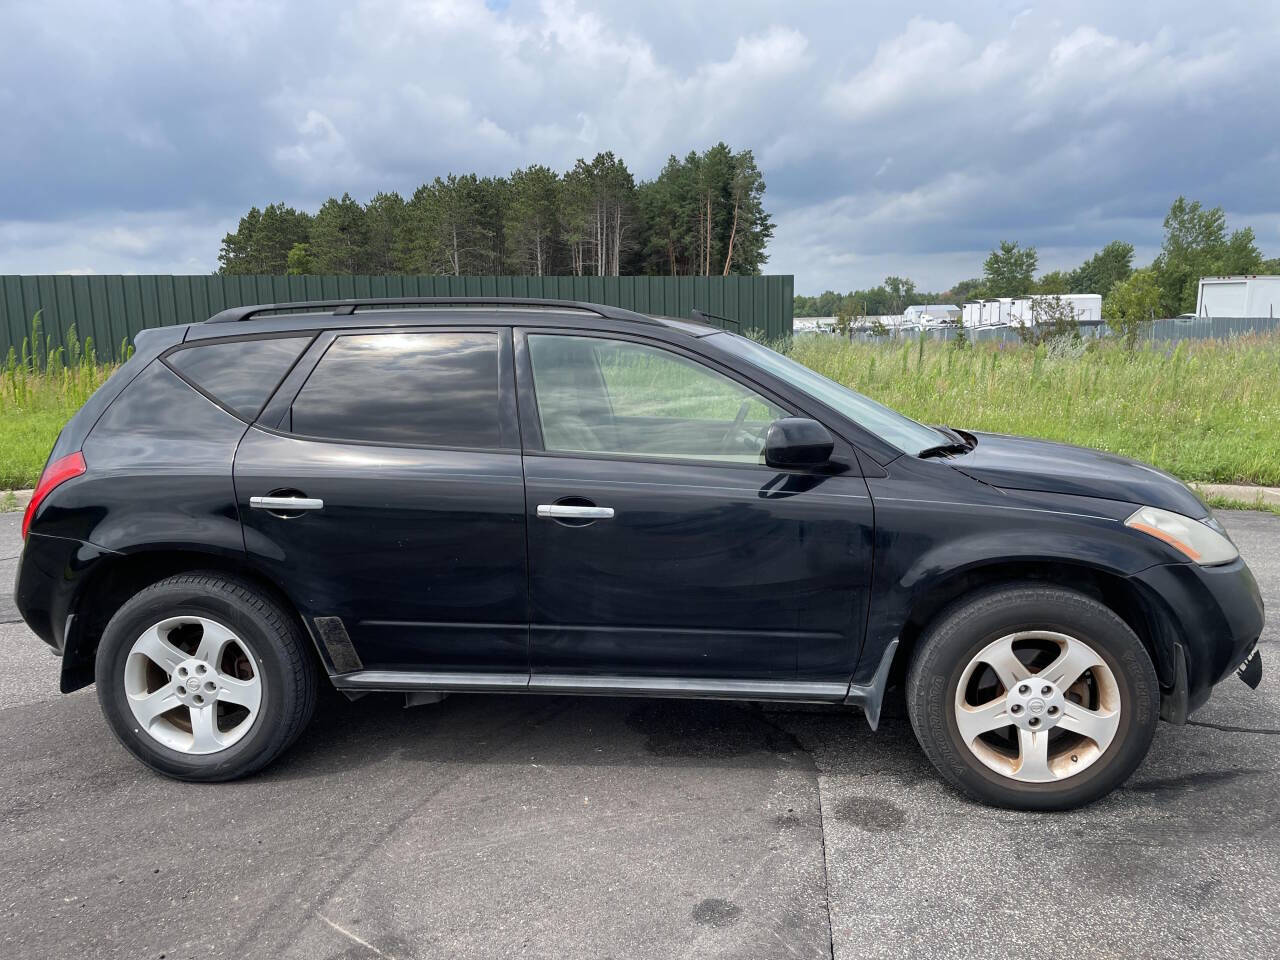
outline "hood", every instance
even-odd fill
[[[1092,449],[1036,439],[965,431],[978,442],[968,452],[952,455],[943,461],[971,477],[999,488],[1057,493],[1123,501],[1163,508],[1197,519],[1209,517],[1209,511],[1197,495],[1172,475],[1137,461]]]

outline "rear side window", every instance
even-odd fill
[[[246,420],[253,420],[300,354],[310,341],[310,337],[290,337],[214,343],[185,348],[166,356],[166,363],[187,380]]]
[[[501,447],[499,403],[499,342],[496,333],[426,332],[420,333],[340,336],[333,342],[293,402],[291,414],[292,432],[310,436],[388,444],[486,448]]]

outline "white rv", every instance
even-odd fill
[[[1280,276],[1256,276],[1205,277],[1199,280],[1196,313],[1200,317],[1259,318],[1280,315]]]

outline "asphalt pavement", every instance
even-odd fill
[[[920,753],[896,699],[874,735],[856,712],[781,709],[712,702],[474,695],[405,710],[394,697],[324,698],[313,726],[286,756],[251,781],[215,786],[182,785],[149,773],[117,744],[100,718],[94,690],[57,694],[57,662],[17,618],[8,594],[19,548],[18,514],[0,516],[0,644],[7,665],[0,675],[0,958],[346,958],[543,957],[547,958],[1254,957],[1280,955],[1280,915],[1275,888],[1280,872],[1280,655],[1275,612],[1262,641],[1266,672],[1257,692],[1231,678],[1184,728],[1161,724],[1151,755],[1126,786],[1090,808],[1065,814],[1031,815],[983,808],[942,785]],[[1221,514],[1262,585],[1270,612],[1280,610],[1280,516],[1234,511]]]

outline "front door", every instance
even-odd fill
[[[859,648],[871,567],[871,501],[858,470],[781,471],[762,465],[764,431],[773,419],[798,413],[703,360],[666,344],[631,337],[530,331],[517,333],[517,365],[524,442],[530,570],[532,677],[576,675],[742,680],[847,681]]]
[[[355,331],[322,335],[239,446],[233,471],[247,550],[255,562],[278,581],[308,619],[338,673],[363,670],[503,674],[515,685],[527,683],[527,583],[524,504],[509,329],[421,329],[378,332]],[[348,641],[359,662],[342,654]]]

